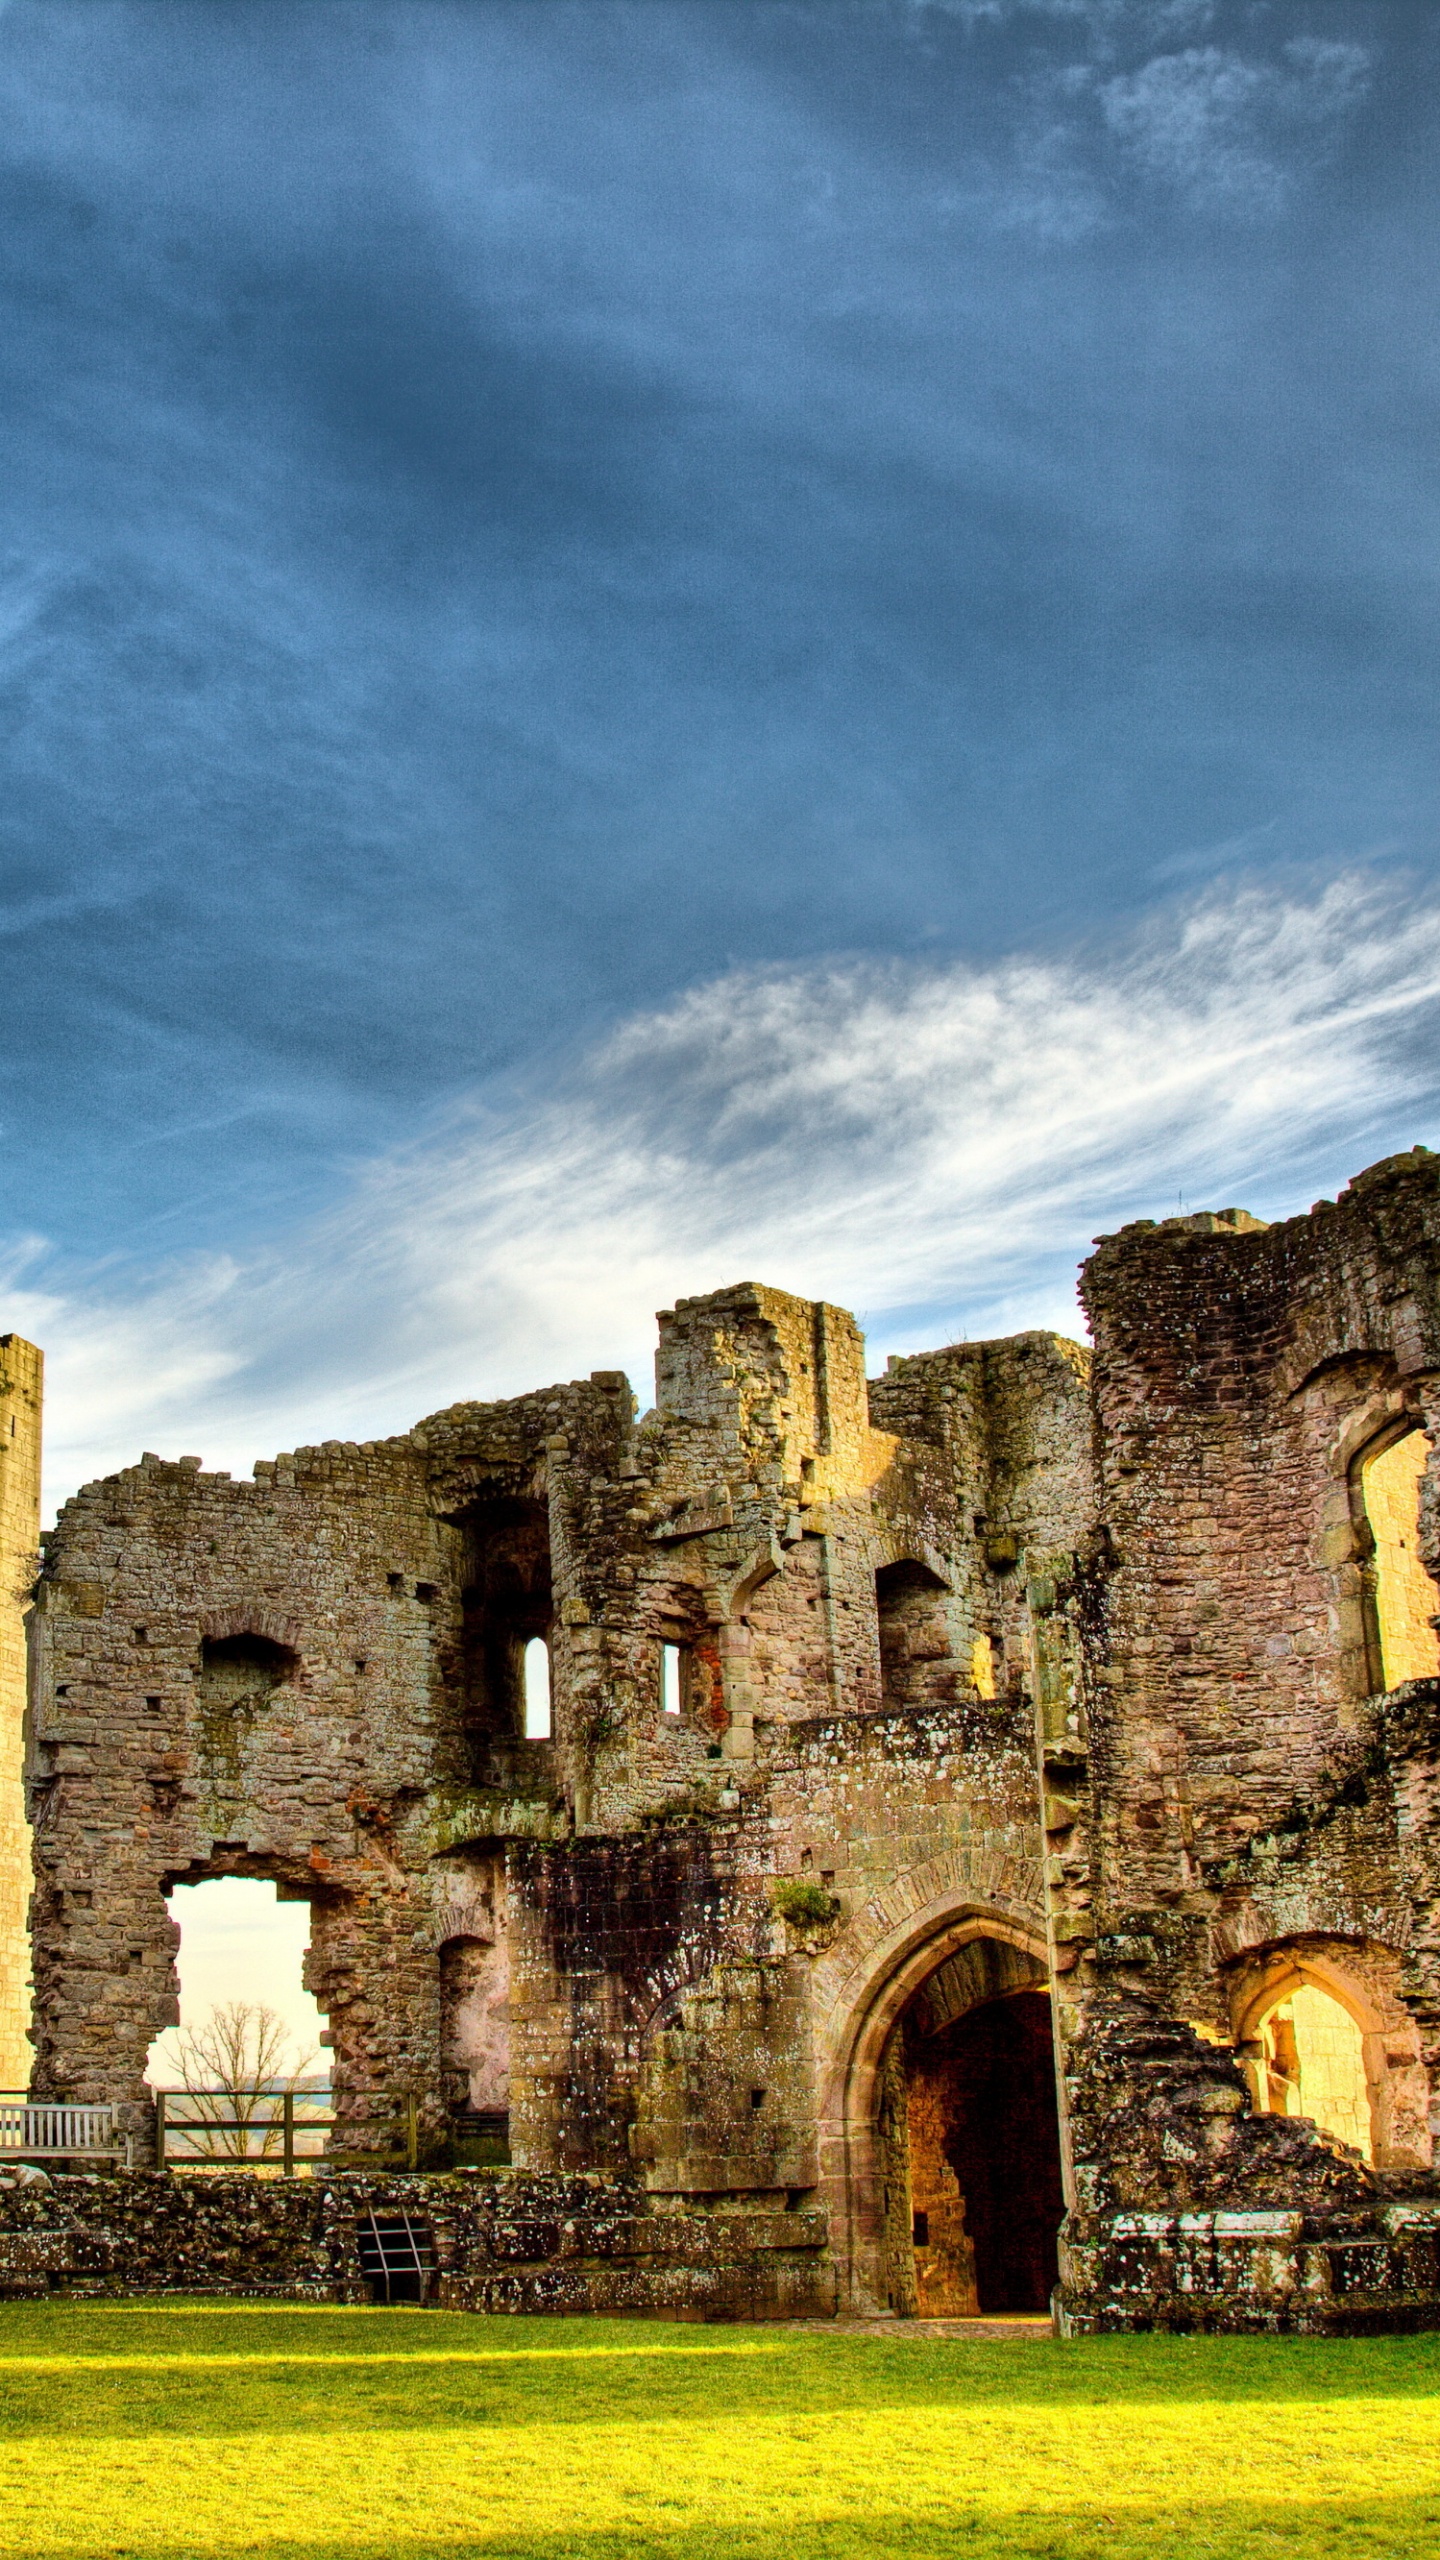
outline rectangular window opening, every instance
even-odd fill
[[[682,1707],[682,1648],[676,1644],[661,1644],[661,1707],[664,1715],[679,1718]]]
[[[524,1729],[526,1739],[548,1739],[552,1736],[549,1646],[543,1638],[532,1638],[526,1643],[524,1653]]]

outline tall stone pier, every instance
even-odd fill
[[[27,1621],[39,1560],[43,1354],[13,1331],[0,1337],[0,2088],[22,2091],[30,2078],[30,1972],[27,1919],[30,1885],[30,1852],[23,1779],[23,1745],[27,1679]]]

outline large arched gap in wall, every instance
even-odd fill
[[[1419,1497],[1431,1443],[1416,1415],[1406,1410],[1367,1440],[1349,1462],[1351,1512],[1360,1553],[1369,1688],[1372,1694],[1388,1691],[1409,1680],[1440,1675],[1440,1640],[1435,1625],[1440,1595],[1423,1562],[1419,1545]]]
[[[197,1860],[159,1881],[172,1929],[178,2023],[159,2025],[148,2050],[144,2078],[152,2089],[176,2090],[204,2083],[284,2086],[299,2075],[306,2088],[329,2083],[329,2060],[320,2048],[330,2041],[323,2008],[316,1998],[311,1964],[316,1896],[273,1862],[223,1843],[209,1860]],[[199,2146],[203,2154],[218,2147],[212,2140]]]
[[[891,2308],[892,2283],[887,2267],[895,2199],[886,2200],[885,2130],[882,2124],[887,2049],[907,2007],[958,1951],[983,1938],[1018,1951],[1044,1979],[1048,1959],[1042,1915],[988,1903],[959,1892],[940,1897],[896,1924],[870,1949],[830,2021],[821,2070],[819,2101],[821,2194],[829,2210],[832,2242],[841,2265],[841,2306],[873,2314]]]
[[[1063,2212],[1053,2030],[1048,1977],[1040,1958],[984,1935],[952,1954],[912,1997],[890,2037],[882,2067],[881,2121],[888,2195],[887,2291],[893,2309],[926,2317],[1045,2312],[1058,2277],[1057,2236]]]
[[[1323,1995],[1351,2022],[1358,2038],[1358,2058],[1368,2109],[1368,2141],[1359,2145],[1380,2169],[1430,2165],[1429,2082],[1421,2059],[1419,2031],[1397,1994],[1376,1983],[1375,1972],[1392,1968],[1396,1959],[1390,1951],[1370,1950],[1369,1981],[1360,1976],[1365,1952],[1345,1942],[1279,1942],[1249,1951],[1230,1968],[1230,1997],[1233,2039],[1257,2113],[1280,2112],[1269,2087],[1267,2020],[1299,1990],[1308,1989]],[[1345,2136],[1338,2121],[1329,2127]]]

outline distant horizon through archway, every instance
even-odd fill
[[[281,1901],[271,1880],[223,1875],[171,1888],[168,1907],[182,1934],[176,1960],[180,1983],[180,2023],[157,2034],[147,2054],[146,2077],[152,2087],[183,2085],[180,2036],[203,2027],[217,2009],[236,2003],[269,2011],[280,2021],[289,2067],[303,2066],[306,2078],[329,2079],[330,2056],[319,2040],[326,2021],[313,1997],[304,1987],[302,1969],[310,1938],[310,1908],[305,1902]]]

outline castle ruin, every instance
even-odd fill
[[[438,1413],[398,1439],[297,1449],[239,1480],[154,1456],[79,1493],[48,1540],[32,1615],[34,2092],[113,2105],[143,2140],[147,2047],[177,2014],[171,1888],[220,1875],[266,1878],[312,1913],[308,1974],[333,2046],[337,2167],[392,2175],[408,2115],[436,2172],[482,2139],[507,2148],[515,2177],[621,2196],[683,2310],[686,2262],[742,2234],[753,2310],[956,2313],[1041,2310],[1058,2294],[1069,2327],[1440,2324],[1440,2185],[1431,2168],[1440,2067],[1440,1477],[1440,1158],[1416,1148],[1283,1225],[1228,1211],[1132,1225],[1101,1241],[1082,1278],[1094,1351],[1042,1332],[904,1357],[867,1382],[860,1333],[844,1311],[746,1284],[661,1315],[654,1410],[639,1420],[622,1373]]]

